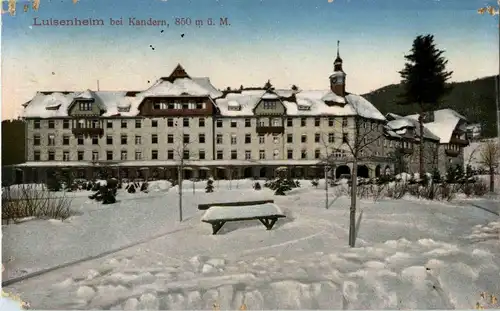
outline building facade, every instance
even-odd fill
[[[330,89],[323,91],[306,91],[293,87],[289,89],[276,89],[268,82],[263,88],[244,88],[220,91],[213,86],[208,78],[191,78],[179,64],[168,77],[159,78],[151,87],[144,91],[109,92],[88,90],[81,92],[38,92],[33,99],[24,105],[24,118],[26,126],[26,162],[17,166],[24,171],[24,181],[42,181],[61,170],[70,171],[75,177],[96,178],[101,175],[129,178],[160,178],[175,179],[179,170],[187,178],[269,178],[275,176],[277,170],[285,170],[294,178],[323,176],[326,165],[336,177],[351,172],[353,155],[359,159],[358,175],[367,177],[395,171],[394,154],[406,149],[414,151],[415,138],[412,134],[402,135],[398,128],[363,97],[346,92],[346,76],[342,67],[342,60],[338,54],[334,64],[334,71],[329,78]],[[441,141],[435,135],[429,142]],[[396,116],[404,120],[412,118]]]

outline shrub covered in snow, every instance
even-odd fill
[[[45,185],[22,184],[8,187],[3,187],[2,192],[2,219],[8,222],[11,220],[15,222],[22,218],[29,217],[59,219],[63,221],[75,213],[70,208],[71,204],[71,200],[64,196],[52,194]]]
[[[257,182],[255,183],[253,188],[256,190],[261,190],[261,186],[259,182]]]
[[[319,184],[319,181],[317,179],[313,179],[311,182],[312,186],[317,188]]]
[[[209,179],[208,178],[206,187],[205,189],[206,193],[212,193],[214,189],[213,182],[215,182],[211,179]]]

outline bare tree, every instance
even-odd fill
[[[495,176],[495,170],[499,167],[500,159],[500,149],[498,144],[493,140],[489,140],[481,147],[480,156],[480,163],[485,166],[488,170],[490,179],[490,192],[494,192],[495,182],[494,184]]]
[[[346,148],[331,147],[332,143],[330,139],[325,143],[325,165],[332,167],[338,160],[335,156],[341,149],[347,151],[347,157],[344,158],[346,163],[352,163],[353,167],[351,174],[351,184],[350,193],[351,199],[350,210],[349,233],[349,246],[354,248],[356,236],[356,216],[357,194],[357,179],[358,171],[357,167],[359,162],[373,158],[376,147],[381,145],[380,138],[383,137],[383,129],[380,129],[380,124],[368,119],[362,117],[357,114],[349,117],[353,120],[352,125],[346,124],[350,118],[342,117],[342,140],[341,147],[345,146]],[[326,184],[329,181],[325,180]],[[328,190],[326,185],[326,191]]]
[[[178,194],[179,216],[179,221],[182,222],[183,218],[183,208],[182,210],[183,198],[182,188],[183,180],[183,174],[185,167],[185,161],[189,159],[189,145],[194,142],[189,135],[184,132],[184,126],[181,131],[177,131],[176,136],[174,139],[174,151],[175,157],[178,161],[177,171],[178,185]],[[175,125],[178,130],[178,122],[176,122]]]

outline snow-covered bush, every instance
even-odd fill
[[[25,185],[15,185],[2,188],[2,219],[8,222],[11,220],[15,222],[22,218],[29,217],[59,219],[64,220],[75,213],[70,209],[71,203],[71,199],[60,195],[56,196],[49,191],[47,186],[39,187],[39,185],[23,184]]]
[[[214,189],[213,182],[215,182],[211,179],[208,179],[207,182],[206,189],[205,187],[206,193],[212,193]]]
[[[311,185],[316,188],[318,187],[319,183],[318,179],[314,179],[311,181]]]
[[[259,182],[256,182],[254,185],[254,190],[261,190],[261,186]]]

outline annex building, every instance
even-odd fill
[[[359,158],[358,175],[370,177],[391,172],[418,172],[418,123],[415,116],[384,115],[363,97],[346,91],[346,77],[341,59],[337,52],[332,75],[325,78],[326,90],[275,89],[269,82],[263,87],[220,90],[211,84],[209,78],[191,77],[180,64],[168,76],[160,78],[147,90],[112,91],[39,91],[24,107],[23,118],[26,128],[26,163],[17,165],[18,178],[26,182],[42,181],[62,170],[80,178],[96,178],[101,175],[129,178],[175,178],[182,167],[184,178],[265,178],[274,176],[277,170],[286,170],[294,178],[322,177],[325,164],[331,167],[334,175],[351,174],[353,153]],[[452,110],[445,109],[430,113],[425,125],[424,139],[426,166],[428,171],[436,167],[444,171],[449,163],[463,163],[463,147],[468,144],[465,134],[466,119]]]

